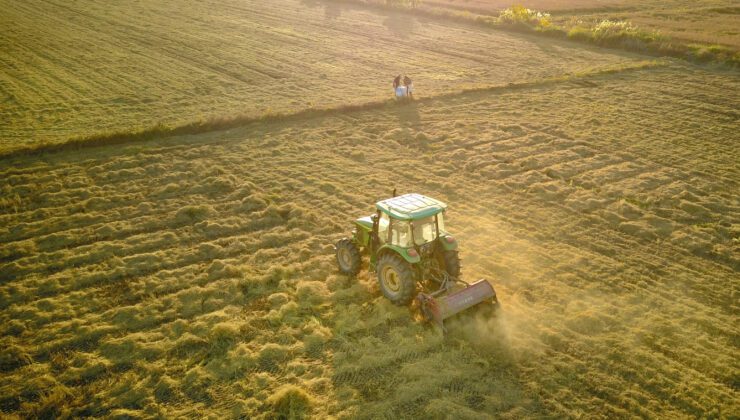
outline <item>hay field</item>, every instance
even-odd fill
[[[393,76],[403,71],[417,79],[417,87],[430,96],[463,88],[502,85],[556,76],[579,70],[637,60],[632,55],[607,53],[595,49],[496,32],[480,32],[459,24],[355,7],[338,3],[248,0],[117,3],[102,1],[65,2],[27,1],[0,1],[0,92],[0,153],[77,138],[140,130],[158,125],[175,126],[204,120],[297,111],[387,99]]]
[[[740,76],[737,72],[593,49],[432,20],[414,27],[406,45],[434,24],[451,45],[479,37],[513,47],[481,53],[480,75],[489,59],[502,64],[488,70],[510,78],[505,84],[481,76],[472,86],[493,88],[439,96],[446,88],[426,82],[461,71],[456,60],[442,62],[418,81],[419,99],[359,112],[338,111],[315,118],[291,117],[222,131],[34,155],[14,154],[0,159],[0,413],[6,417],[211,418],[559,418],[563,417],[732,418],[738,415],[740,244],[740,150],[738,146]],[[392,306],[381,295],[374,276],[365,270],[355,279],[338,274],[331,244],[349,231],[352,219],[366,214],[395,187],[401,192],[421,192],[450,203],[448,226],[461,243],[464,279],[487,278],[496,288],[504,309],[496,318],[473,312],[452,321],[448,336],[417,320],[413,309]],[[346,43],[361,46],[371,28],[395,40],[392,28],[377,26],[380,12],[355,8],[331,15],[335,3],[282,3],[287,16],[315,16],[315,23],[360,16]],[[335,64],[343,72],[360,75],[369,100],[375,94],[363,60]],[[20,125],[36,143],[64,141],[49,125]],[[125,125],[136,112],[112,108],[104,112],[113,124]],[[79,131],[96,108],[72,114],[70,126]],[[388,54],[383,42],[366,46],[368,56]],[[324,95],[316,85],[298,96]],[[536,45],[535,51],[519,51],[519,43]]]
[[[289,410],[314,416],[443,418],[452,413],[463,418],[563,416],[726,417],[738,413],[738,200],[737,97],[738,76],[676,64],[577,78],[524,89],[513,88],[389,106],[381,110],[251,126],[224,132],[7,160],[1,173],[3,201],[1,287],[3,349],[1,407],[6,412],[33,414],[57,412],[84,415],[244,416],[258,419]],[[386,196],[391,186],[436,196],[451,203],[450,226],[462,244],[465,278],[485,277],[494,283],[506,309],[499,318],[462,318],[447,337],[415,321],[408,309],[394,307],[381,297],[373,277],[364,272],[356,280],[337,274],[330,244],[350,227],[350,218],[370,212],[373,200]]]

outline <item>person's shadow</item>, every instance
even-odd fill
[[[407,127],[416,127],[421,125],[421,119],[418,108],[418,104],[414,99],[404,98],[398,100],[403,102],[396,105],[396,114],[398,119],[399,125]]]

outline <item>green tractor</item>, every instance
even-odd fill
[[[361,270],[362,254],[369,254],[370,269],[376,271],[380,289],[385,297],[396,305],[409,305],[415,297],[425,319],[432,321],[444,329],[443,320],[485,301],[494,306],[498,304],[495,291],[488,281],[482,279],[472,284],[464,282],[460,277],[460,261],[457,241],[445,230],[444,217],[447,205],[441,201],[418,194],[407,194],[376,202],[377,213],[357,219],[351,238],[343,238],[336,243],[336,256],[340,271],[353,277]]]

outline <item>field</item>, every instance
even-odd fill
[[[417,79],[417,87],[429,95],[458,91],[463,88],[498,86],[558,76],[570,72],[636,60],[635,56],[608,54],[595,49],[496,32],[480,32],[457,23],[396,15],[335,3],[308,6],[295,2],[226,1],[220,2],[190,2],[179,8],[168,2],[147,2],[136,7],[102,1],[66,3],[0,1],[0,43],[9,47],[0,50],[0,121],[0,154],[79,138],[146,129],[157,125],[176,126],[197,121],[238,116],[259,117],[267,114],[330,107],[387,99],[393,78],[401,69]]]
[[[521,4],[527,7],[551,13],[554,23],[568,26],[573,21],[595,22],[606,19],[632,22],[642,28],[649,30],[655,30],[680,42],[693,43],[717,44],[730,47],[737,52],[740,48],[740,33],[737,23],[740,12],[740,3],[733,0],[704,0],[699,2],[686,0],[657,1],[653,0],[524,0],[518,3],[505,0],[431,0],[422,3],[428,7],[468,11],[479,14],[494,15],[499,11],[514,4]]]
[[[0,28],[4,41],[15,35],[14,51],[0,51],[3,62],[15,63],[14,71],[0,71],[4,92],[22,100],[1,109],[15,119],[0,132],[5,155],[0,162],[0,404],[3,415],[20,417],[371,418],[535,418],[588,417],[735,418],[740,412],[738,298],[740,291],[740,151],[738,147],[740,75],[734,71],[538,38],[328,2],[227,2],[174,8],[168,1],[122,7],[87,1],[64,5],[90,33],[60,25],[39,24],[59,46],[39,51],[41,38]],[[428,194],[450,203],[448,227],[461,243],[465,279],[486,278],[495,286],[504,308],[496,318],[473,312],[452,320],[448,335],[418,321],[414,308],[393,307],[380,293],[375,276],[364,269],[356,279],[339,274],[331,245],[394,189]],[[315,106],[337,108],[318,116],[288,116],[220,131],[34,154],[21,153],[26,147],[100,133],[244,113],[299,110]],[[267,86],[239,81],[226,88],[213,64],[229,62],[236,73],[282,71],[293,95],[274,97]],[[400,68],[416,77],[417,100],[381,103],[365,110],[347,111],[341,106],[387,98],[389,77]],[[19,19],[57,19],[62,8],[29,2],[2,5]],[[145,50],[137,64],[150,66],[146,76],[113,59],[118,41],[121,54]],[[85,50],[117,76],[105,79],[74,59]],[[48,53],[49,67],[28,68],[22,50]],[[389,21],[409,18],[416,22],[403,36]],[[208,58],[187,51],[219,44]],[[351,77],[350,94],[331,90]],[[118,95],[137,104],[97,102]],[[391,45],[414,55],[397,54]]]

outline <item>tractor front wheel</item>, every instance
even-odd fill
[[[339,268],[342,273],[350,275],[355,275],[360,271],[361,261],[361,256],[359,250],[356,245],[352,240],[345,238],[337,242],[336,247],[336,256]]]
[[[414,272],[408,263],[399,256],[395,254],[388,253],[380,256],[377,265],[377,274],[380,288],[384,296],[397,305],[406,305],[410,303],[414,296],[416,291],[416,284]]]

